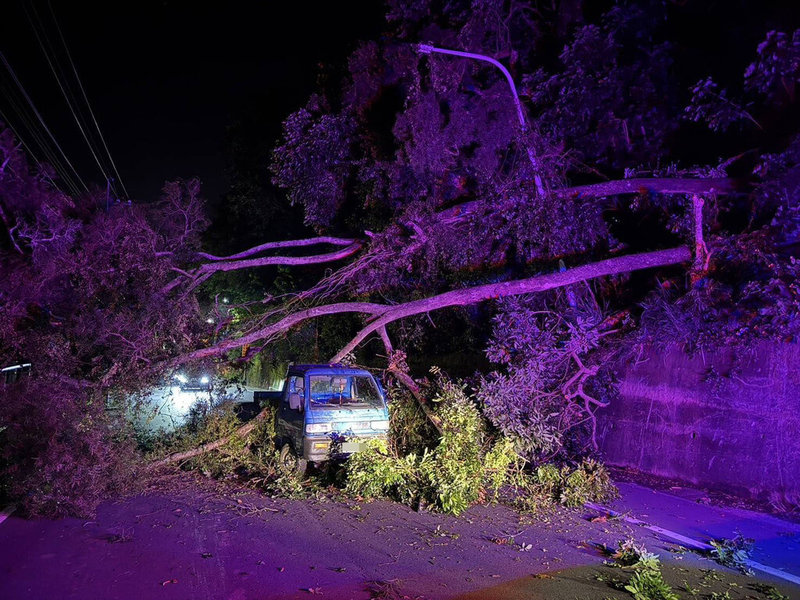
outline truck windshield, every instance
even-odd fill
[[[371,377],[356,375],[310,375],[309,379],[310,391],[310,403],[312,409],[345,407],[350,408],[382,408],[383,404],[380,394],[375,383]]]

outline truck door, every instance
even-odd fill
[[[285,385],[285,392],[281,401],[278,417],[278,430],[279,436],[290,442],[297,453],[301,454],[303,450],[303,438],[305,399],[304,377],[300,375],[290,375]],[[299,408],[292,408],[293,403],[296,407],[299,399]]]

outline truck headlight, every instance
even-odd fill
[[[307,424],[305,427],[305,434],[320,433],[326,433],[331,431],[331,423],[319,423],[317,424]]]
[[[371,422],[370,425],[373,430],[378,430],[385,431],[389,429],[389,420],[377,420]]]

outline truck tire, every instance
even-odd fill
[[[301,478],[305,476],[307,469],[307,460],[299,458],[290,444],[286,443],[281,448],[279,459],[280,468],[287,474],[295,474]]]

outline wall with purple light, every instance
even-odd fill
[[[762,499],[787,508],[800,505],[800,345],[763,343],[750,349],[734,351],[728,349],[713,356],[701,353],[690,357],[679,349],[652,348],[624,373],[620,386],[621,398],[599,414],[599,443],[608,463],[680,480],[706,487]]]

